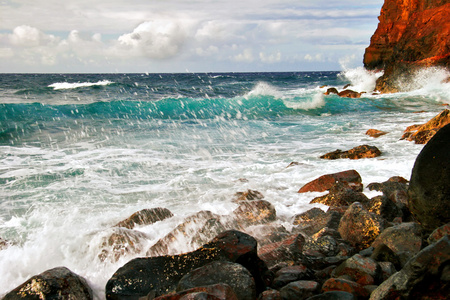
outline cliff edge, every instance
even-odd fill
[[[370,70],[384,69],[384,74],[377,82],[376,90],[383,92],[395,92],[403,90],[397,80],[408,80],[408,76],[412,76],[416,70],[423,67],[438,66],[450,69],[450,0],[385,0],[379,18],[379,24],[364,55],[364,66]]]

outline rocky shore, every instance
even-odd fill
[[[117,270],[106,284],[105,299],[259,299],[263,300],[278,299],[447,299],[450,292],[450,214],[450,158],[448,154],[450,147],[450,123],[442,128],[430,139],[416,159],[410,181],[394,176],[384,182],[367,184],[366,189],[379,191],[381,195],[369,199],[363,192],[363,180],[356,170],[348,170],[333,174],[326,174],[300,187],[299,192],[328,191],[326,195],[312,199],[310,203],[320,203],[329,207],[326,211],[315,207],[292,218],[293,227],[290,231],[277,223],[276,209],[257,191],[250,190],[237,193],[234,200],[239,204],[231,215],[217,215],[207,211],[201,211],[191,216],[147,250],[146,256],[133,259]],[[93,293],[86,280],[63,266],[43,272],[33,277],[7,294],[3,299],[93,299]],[[115,225],[98,256],[100,260],[116,260],[124,254],[143,252],[141,240],[146,236],[133,228],[139,225],[151,224],[174,216],[166,208],[153,208],[140,211]],[[177,255],[177,248],[186,241],[198,250]]]

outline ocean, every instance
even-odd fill
[[[365,186],[372,182],[382,182],[393,176],[401,176],[409,180],[415,159],[423,146],[399,139],[407,126],[426,122],[450,104],[450,83],[440,82],[450,74],[438,69],[429,69],[419,74],[413,83],[405,83],[411,90],[407,92],[381,95],[366,93],[358,100],[323,94],[329,86],[341,89],[348,84],[356,91],[371,91],[379,74],[358,68],[339,72],[133,74],[0,74],[0,237],[10,244],[0,252],[0,297],[32,276],[54,267],[63,266],[84,277],[94,290],[96,299],[104,299],[104,286],[114,272],[130,259],[145,255],[146,250],[182,222],[185,217],[202,210],[222,215],[230,214],[238,205],[233,199],[235,193],[250,189],[259,191],[277,210],[278,223],[291,230],[293,216],[314,207],[327,208],[318,204],[309,204],[310,200],[323,193],[296,193],[304,184],[324,174],[354,169],[360,173]],[[174,217],[151,225],[135,228],[146,237],[140,241],[142,250],[124,255],[118,260],[99,258],[105,240],[114,225],[140,209],[162,207],[172,210]],[[376,158],[355,160],[322,160],[319,156],[337,149],[346,150],[362,144],[374,145],[381,150],[382,155]],[[389,132],[378,138],[368,137],[365,132],[372,128]],[[190,243],[177,249],[181,252],[193,250]],[[365,189],[366,196],[372,197],[380,193]]]

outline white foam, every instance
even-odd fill
[[[273,86],[265,82],[260,82],[244,97],[247,99],[252,96],[262,96],[260,95],[268,96],[272,96],[276,98],[283,98],[283,94]]]
[[[324,106],[325,104],[324,94],[321,92],[317,93],[315,93],[310,101],[296,102],[295,102],[291,100],[283,100],[284,104],[288,107],[293,109],[308,110],[319,108]]]
[[[94,83],[90,82],[79,82],[75,83],[63,82],[59,82],[48,85],[48,87],[51,87],[55,90],[68,89],[72,89],[84,87],[99,86],[105,86],[114,83],[114,82],[107,80],[102,80]]]
[[[350,81],[350,87],[348,88],[359,92],[370,92],[374,90],[376,85],[376,80],[383,75],[384,71],[372,71],[368,70],[363,67],[357,67],[359,68],[347,69],[345,70],[338,75],[341,79]]]

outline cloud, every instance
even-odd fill
[[[252,54],[252,49],[248,48],[246,49],[244,49],[242,53],[236,54],[238,55],[233,56],[233,60],[237,62],[244,62],[249,63],[254,61],[253,52]]]
[[[313,55],[309,54],[306,54],[304,57],[305,60],[308,61],[312,62],[314,61],[319,62],[324,61],[323,55],[321,54],[317,54]]]
[[[266,55],[265,53],[261,52],[260,51],[259,56],[261,61],[265,63],[271,63],[280,62],[282,57],[281,52],[278,52],[274,54]]]
[[[57,40],[56,36],[44,34],[43,32],[36,28],[26,25],[22,25],[14,28],[13,32],[9,37],[11,43],[16,46],[29,47],[34,47],[49,43],[56,42]]]
[[[142,23],[133,30],[133,32],[122,35],[118,38],[119,47],[124,50],[138,56],[142,55],[150,58],[159,59],[163,59],[172,57],[178,54],[183,46],[187,38],[187,32],[184,25],[179,22],[167,20],[155,20]]]

